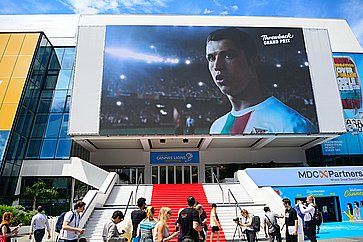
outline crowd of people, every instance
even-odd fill
[[[217,205],[212,203],[208,221],[203,205],[198,203],[194,197],[191,196],[187,198],[187,207],[179,209],[176,221],[171,221],[172,209],[168,207],[161,207],[158,213],[158,218],[155,217],[155,208],[152,206],[147,206],[145,198],[139,198],[137,202],[138,209],[131,212],[132,229],[131,242],[165,242],[176,238],[178,242],[187,242],[220,241],[220,232],[221,226],[217,211]],[[246,209],[241,209],[241,217],[232,220],[236,223],[236,229],[233,239],[235,239],[236,232],[239,227],[240,230],[239,237],[245,239],[249,242],[256,242],[258,233],[261,227],[269,241],[282,242],[281,231],[285,228],[285,237],[287,242],[298,242],[298,236],[304,234],[312,242],[316,242],[316,228],[320,225],[317,220],[318,209],[314,202],[314,196],[308,196],[305,203],[299,200],[293,208],[291,202],[287,197],[282,200],[285,210],[285,214],[277,214],[272,212],[268,206],[264,207],[264,215],[261,225],[259,216],[255,216]],[[80,225],[81,215],[85,209],[85,202],[79,201],[74,205],[74,209],[64,213],[58,217],[55,231],[59,233],[56,241],[61,242],[86,242],[87,240],[84,235],[85,231]],[[124,220],[124,213],[119,210],[113,212],[112,216],[103,227],[102,237],[104,242],[121,242],[128,241],[131,239],[124,236],[125,230],[119,231],[118,224]],[[29,240],[33,239],[37,242],[41,242],[47,232],[47,238],[51,240],[51,229],[42,206],[37,207],[37,214],[32,217],[29,233]],[[2,221],[0,227],[1,232],[0,237],[0,242],[10,242],[12,237],[17,236],[22,223],[14,227],[10,227],[13,216],[12,212],[5,212],[2,217]],[[284,219],[284,225],[280,227],[278,221],[279,218]],[[175,224],[175,229],[173,232],[168,225]]]

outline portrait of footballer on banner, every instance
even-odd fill
[[[318,133],[317,118],[309,70],[309,64],[306,53],[302,29],[292,28],[245,28],[223,27],[161,26],[107,26],[106,31],[101,106],[100,135],[174,134],[179,135],[207,134],[219,135],[262,134],[305,134]]]

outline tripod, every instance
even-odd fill
[[[240,241],[242,236],[242,241],[246,240],[245,239],[243,232],[242,226],[240,225],[238,217],[235,222],[236,222],[236,225],[233,236],[232,241],[233,242],[235,241],[235,237],[237,232],[238,232],[238,239],[239,237],[238,241],[239,239]]]

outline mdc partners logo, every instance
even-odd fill
[[[332,181],[363,181],[363,172],[361,171],[354,171],[334,170],[307,170],[303,171],[297,171],[298,173],[298,178],[301,179],[328,179]]]

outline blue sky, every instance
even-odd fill
[[[363,46],[363,0],[260,0],[256,1],[248,0],[0,0],[0,14],[39,14],[50,13],[48,14],[60,13],[115,14],[172,14],[195,15],[217,15],[240,16],[280,16],[316,18],[339,18],[346,19],[360,42]]]

